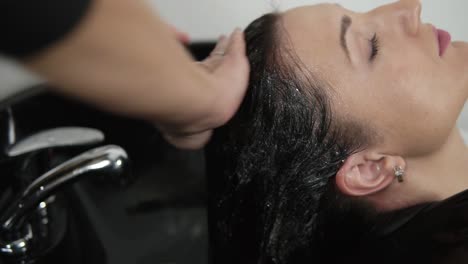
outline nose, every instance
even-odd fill
[[[420,0],[401,0],[394,3],[382,6],[373,10],[369,13],[374,14],[373,18],[377,18],[387,26],[394,26],[397,30],[403,29],[406,34],[415,36],[418,33],[421,22],[421,12],[422,8]]]
[[[422,6],[420,0],[402,0],[394,4],[397,16],[400,20],[408,34],[412,35],[416,35],[418,33],[421,22],[421,16]]]

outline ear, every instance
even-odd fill
[[[385,189],[395,181],[395,175],[394,168],[399,166],[405,170],[406,165],[403,158],[398,156],[382,155],[372,150],[367,150],[350,155],[336,175],[336,183],[341,192],[347,195],[354,196],[366,196],[376,193]]]

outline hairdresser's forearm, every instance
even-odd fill
[[[204,126],[206,122],[212,122],[209,112],[216,112],[212,107],[219,95],[217,90],[210,91],[209,79],[204,71],[195,65],[164,23],[140,1],[118,0],[96,0],[88,15],[77,29],[64,40],[37,56],[25,62],[27,66],[48,78],[52,82],[64,93],[79,97],[110,110],[160,122],[169,127],[173,126],[175,130],[188,124]],[[198,128],[189,126],[182,129],[195,130]]]

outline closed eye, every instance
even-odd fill
[[[379,52],[380,46],[380,42],[378,37],[377,34],[373,34],[375,35],[369,40],[370,42],[371,48],[371,52],[369,61],[372,62],[374,61]]]

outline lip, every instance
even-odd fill
[[[442,57],[445,53],[451,43],[451,37],[450,33],[444,30],[436,28],[435,26],[432,26],[434,31],[434,33],[436,36],[439,49],[439,56]]]

